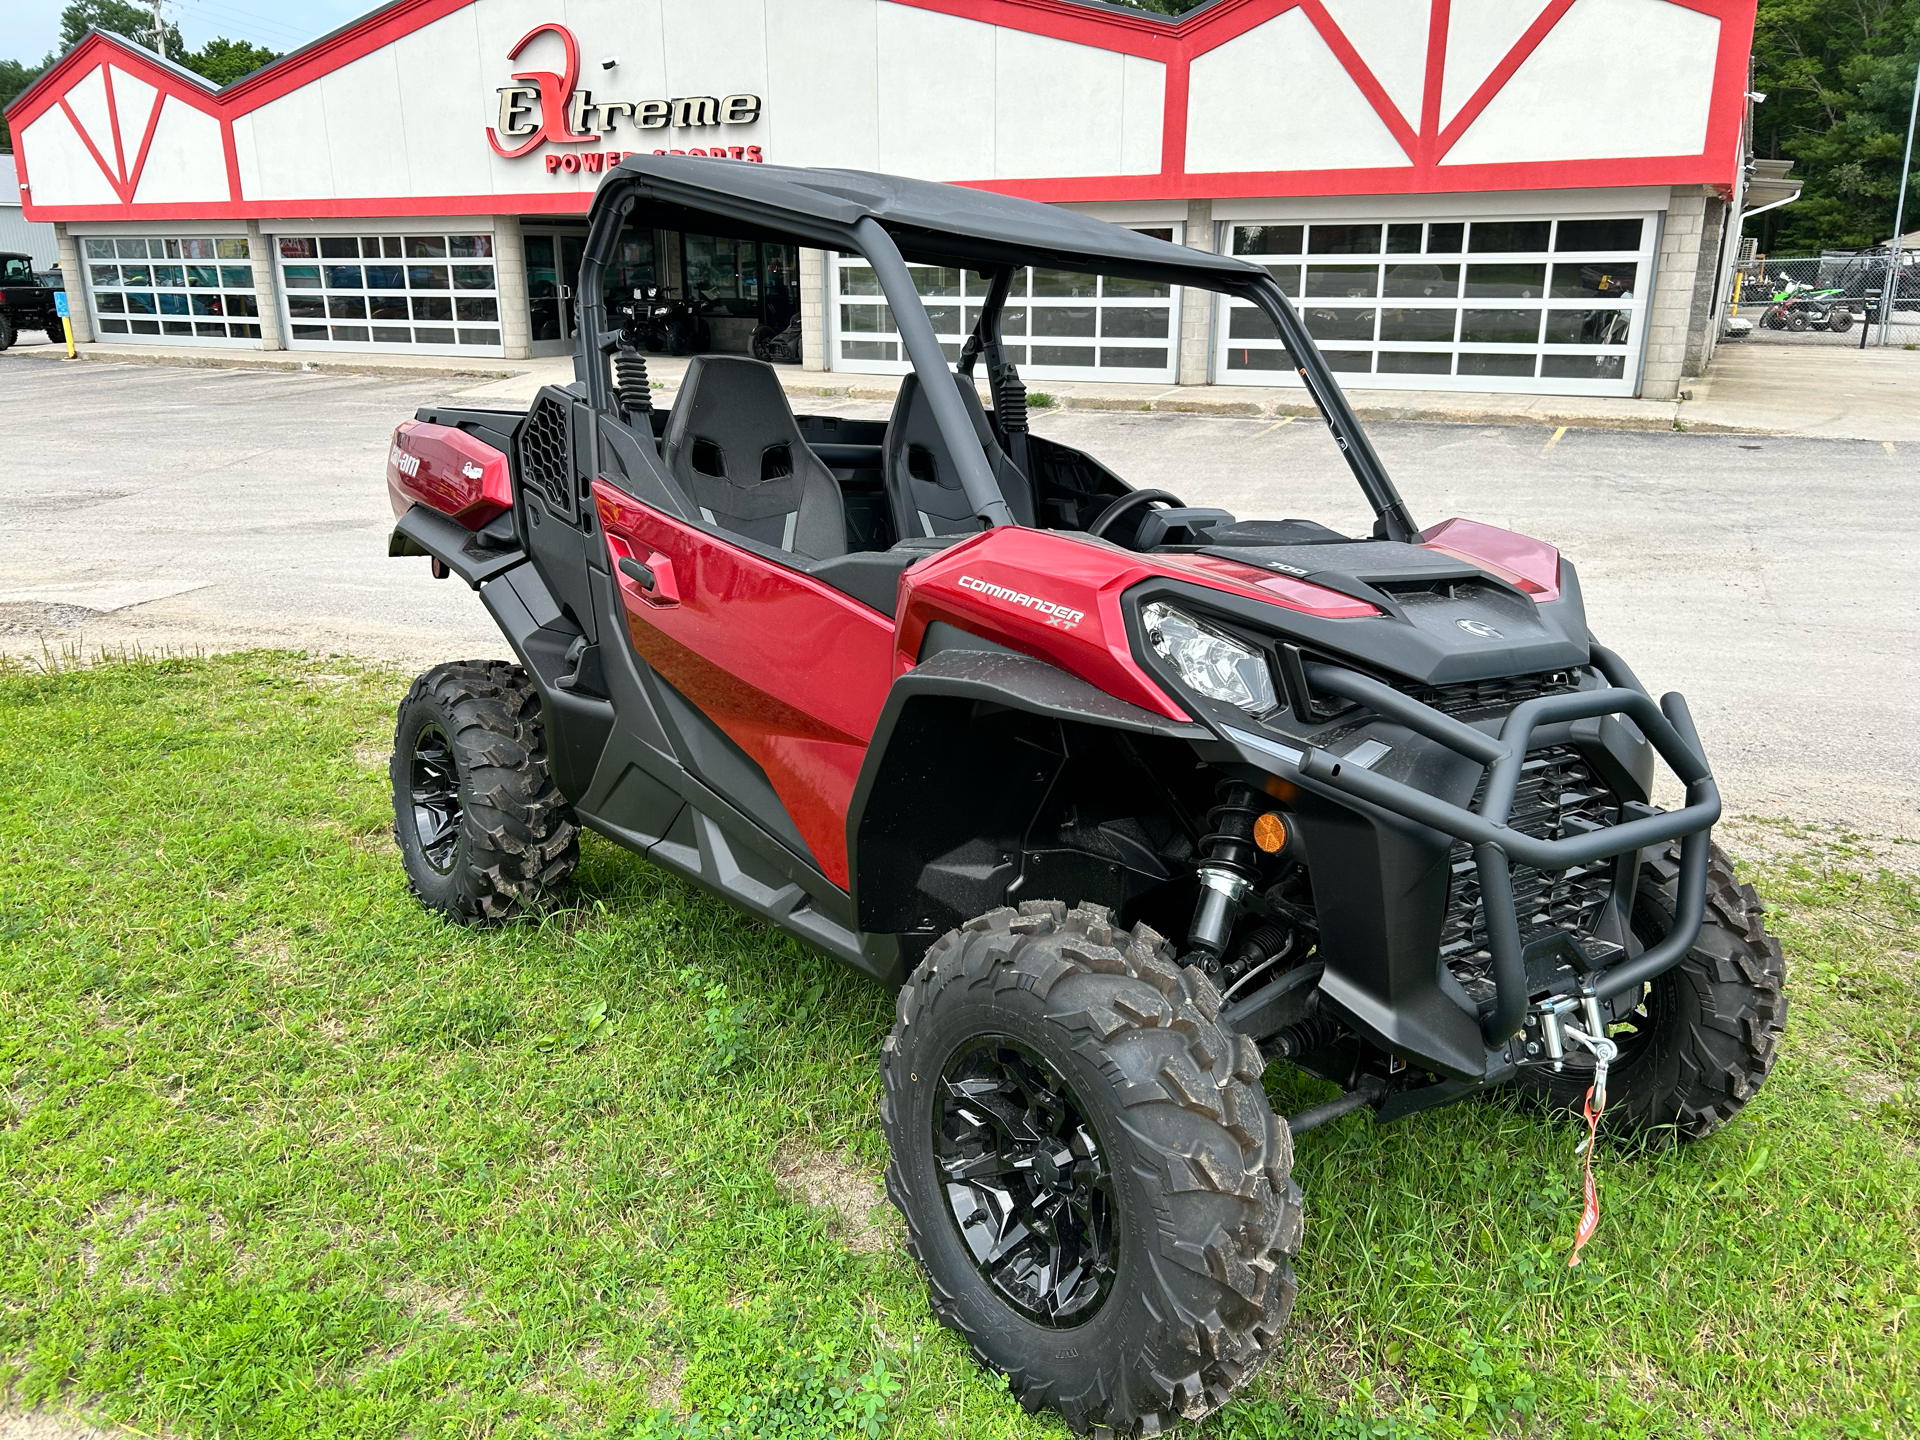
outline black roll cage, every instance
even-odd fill
[[[603,184],[594,201],[577,294],[581,297],[575,373],[596,413],[611,412],[608,357],[619,345],[618,333],[606,325],[604,276],[622,228],[641,203],[657,199],[670,209],[716,221],[716,234],[747,230],[749,238],[797,239],[813,247],[855,252],[872,266],[975,515],[992,527],[1014,523],[956,389],[937,377],[950,372],[895,235],[870,214],[848,222],[784,212],[708,190],[691,206],[661,194],[648,178],[618,171]],[[1273,277],[1262,268],[1246,264],[1243,274],[1199,272],[1178,263],[1180,247],[1159,241],[1175,254],[1164,267],[1132,265],[1116,267],[1093,260],[1089,268],[1222,293],[1255,304],[1270,320],[1375,515],[1377,537],[1406,542],[1418,540],[1418,527],[1312,338]],[[1006,245],[989,247],[965,234],[916,231],[905,237],[913,253],[983,271],[993,277],[978,320],[963,350],[959,373],[971,375],[974,356],[984,354],[995,377],[1012,370],[1001,352],[1000,323],[1013,263]],[[1072,257],[1037,249],[1022,262],[1056,267]],[[1003,391],[995,384],[996,411]]]

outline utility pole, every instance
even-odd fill
[[[153,25],[154,51],[165,58],[166,50],[165,45],[164,24],[162,14],[162,0],[153,0]]]
[[[1913,96],[1903,159],[1899,175],[1894,230],[1890,244],[1887,279],[1881,304],[1880,327],[1880,345],[1888,344],[1893,307],[1898,295],[1900,279],[1900,241],[1903,231],[1905,198],[1911,167],[1916,117],[1920,117],[1920,63],[1917,63]]]

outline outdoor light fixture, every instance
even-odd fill
[[[1765,102],[1767,98],[1766,92],[1754,91],[1748,91],[1745,96],[1749,101],[1755,104],[1760,104]]]
[[[1275,706],[1275,695],[1271,675],[1260,653],[1212,629],[1164,602],[1146,605],[1140,615],[1152,648],[1175,669],[1184,683],[1198,693],[1257,714]]]
[[[611,70],[617,66],[618,62],[618,56],[610,56],[605,58],[600,62],[603,70]]]

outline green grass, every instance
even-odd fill
[[[257,655],[0,676],[0,1196],[0,1380],[19,1405],[69,1406],[186,1435],[1059,1435],[1056,1421],[1024,1415],[929,1316],[918,1277],[895,1242],[854,1250],[835,1216],[776,1183],[775,1149],[797,1145],[856,1181],[881,1166],[875,1059],[891,1005],[877,989],[591,836],[571,896],[536,921],[466,932],[429,918],[407,896],[390,842],[384,755],[400,678],[333,661]],[[1575,1132],[1495,1101],[1381,1127],[1354,1116],[1299,1142],[1309,1220],[1294,1343],[1251,1393],[1205,1427],[1212,1436],[1894,1436],[1920,1426],[1920,1072],[1914,956],[1920,889],[1843,846],[1784,834],[1763,880],[1790,955],[1793,1014],[1779,1070],[1735,1126],[1679,1154],[1601,1154],[1602,1227],[1579,1271],[1565,1268],[1578,1202]],[[1276,1072],[1269,1084],[1286,1110],[1326,1091]]]

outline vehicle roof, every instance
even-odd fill
[[[658,204],[725,217],[763,232],[813,239],[824,248],[845,248],[847,228],[869,216],[889,231],[907,260],[979,267],[1018,263],[1146,277],[1171,276],[1200,286],[1242,285],[1266,272],[1245,261],[1159,240],[1071,210],[967,187],[857,170],[799,168],[715,158],[633,153],[614,172],[640,179]]]

